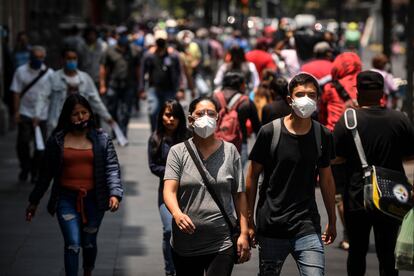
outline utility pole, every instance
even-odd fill
[[[341,28],[342,20],[342,0],[336,0],[336,14],[338,27],[337,30],[337,37],[338,43],[341,39],[342,35],[342,26]]]
[[[268,0],[261,0],[261,15],[262,19],[264,19],[268,18]]]
[[[413,123],[413,119],[414,111],[413,113],[414,104],[413,100],[414,86],[414,48],[413,50],[414,44],[414,0],[410,0],[408,6],[407,18],[406,31],[406,50],[407,48],[406,54],[407,82],[406,101],[405,106],[406,104],[406,111],[409,118]]]
[[[390,60],[391,56],[391,48],[392,40],[391,42],[392,22],[392,18],[393,14],[392,9],[392,1],[390,0],[382,0],[381,6],[381,10],[383,22],[383,52]]]

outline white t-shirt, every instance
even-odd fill
[[[80,78],[78,74],[77,74],[73,76],[68,76],[65,74],[64,73],[64,77],[67,83],[68,84],[75,87],[79,86],[80,82]]]
[[[293,78],[293,76],[294,76],[300,72],[300,64],[299,59],[297,55],[297,51],[293,49],[283,49],[280,54],[281,56],[284,60],[287,67],[288,72],[289,76],[289,79]]]
[[[39,96],[39,94],[50,86],[49,77],[53,72],[53,70],[49,68],[47,72],[24,94],[20,101],[19,113],[32,119],[35,115],[35,110],[36,102]],[[29,84],[39,75],[40,71],[45,69],[46,67],[43,63],[41,69],[35,70],[30,67],[29,64],[24,64],[17,69],[14,75],[10,90],[14,92],[20,94],[25,88]],[[47,120],[48,110],[48,105],[44,105],[44,109],[40,113],[39,119],[43,120]]]

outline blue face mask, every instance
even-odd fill
[[[36,70],[40,69],[43,63],[43,60],[33,57],[31,57],[30,62],[30,67]]]
[[[66,66],[65,64],[66,69],[72,71],[77,69],[77,61],[75,60],[69,60],[71,61],[66,61]]]

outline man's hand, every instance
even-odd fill
[[[250,245],[252,248],[256,248],[257,243],[256,238],[255,232],[256,232],[254,223],[253,222],[249,222],[249,227],[248,232]]]
[[[249,243],[249,239],[248,235],[244,234],[241,234],[238,239],[237,242],[237,253],[239,257],[238,260],[239,263],[243,263],[248,261],[250,259],[251,255]]]
[[[100,95],[105,95],[107,91],[107,87],[104,85],[100,85],[99,91]]]
[[[31,222],[32,219],[35,215],[37,207],[37,205],[33,204],[29,204],[29,205],[26,209],[26,221]]]
[[[16,125],[20,123],[20,113],[16,112],[14,115],[14,120]]]
[[[107,118],[106,123],[111,126],[115,123],[115,121],[112,117],[108,119]]]
[[[139,91],[138,94],[139,98],[143,100],[146,100],[147,98],[147,93],[144,91]]]
[[[182,232],[189,234],[193,234],[196,228],[189,216],[181,212],[177,214],[172,215],[175,221],[176,224]]]
[[[336,225],[334,224],[328,223],[326,226],[324,233],[322,235],[322,240],[323,240],[325,245],[328,245],[334,242],[335,239],[337,234],[336,231]]]
[[[33,127],[37,127],[39,125],[40,119],[36,117],[34,117],[33,119],[32,117],[32,121]]]

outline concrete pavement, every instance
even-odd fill
[[[98,238],[98,245],[99,249],[95,272],[98,276],[111,275],[163,275],[163,262],[161,245],[162,227],[157,208],[157,190],[158,180],[148,169],[146,152],[147,140],[150,133],[146,115],[132,121],[129,134],[130,144],[124,148],[116,147],[122,168],[122,174],[125,190],[125,196],[118,213],[106,213]],[[56,219],[51,217],[46,211],[46,203],[50,194],[46,194],[41,203],[35,218],[31,223],[24,222],[24,214],[27,203],[27,198],[33,186],[29,183],[17,183],[18,165],[14,149],[16,133],[11,132],[0,138],[0,219],[2,227],[0,227],[0,275],[20,276],[27,275],[39,276],[50,275],[64,275],[63,262],[63,240]],[[326,252],[327,275],[346,275],[346,253],[336,247],[342,236],[342,226],[338,223],[338,238],[334,245],[327,247]],[[233,275],[248,276],[257,275],[258,258],[256,249],[252,259],[249,263],[235,266]],[[373,245],[367,258],[367,275],[378,275],[378,266]],[[298,275],[298,271],[290,256],[282,270],[282,275]],[[323,225],[326,220],[326,214],[323,207],[320,191],[316,190],[316,194]],[[399,275],[410,275],[406,272]]]

